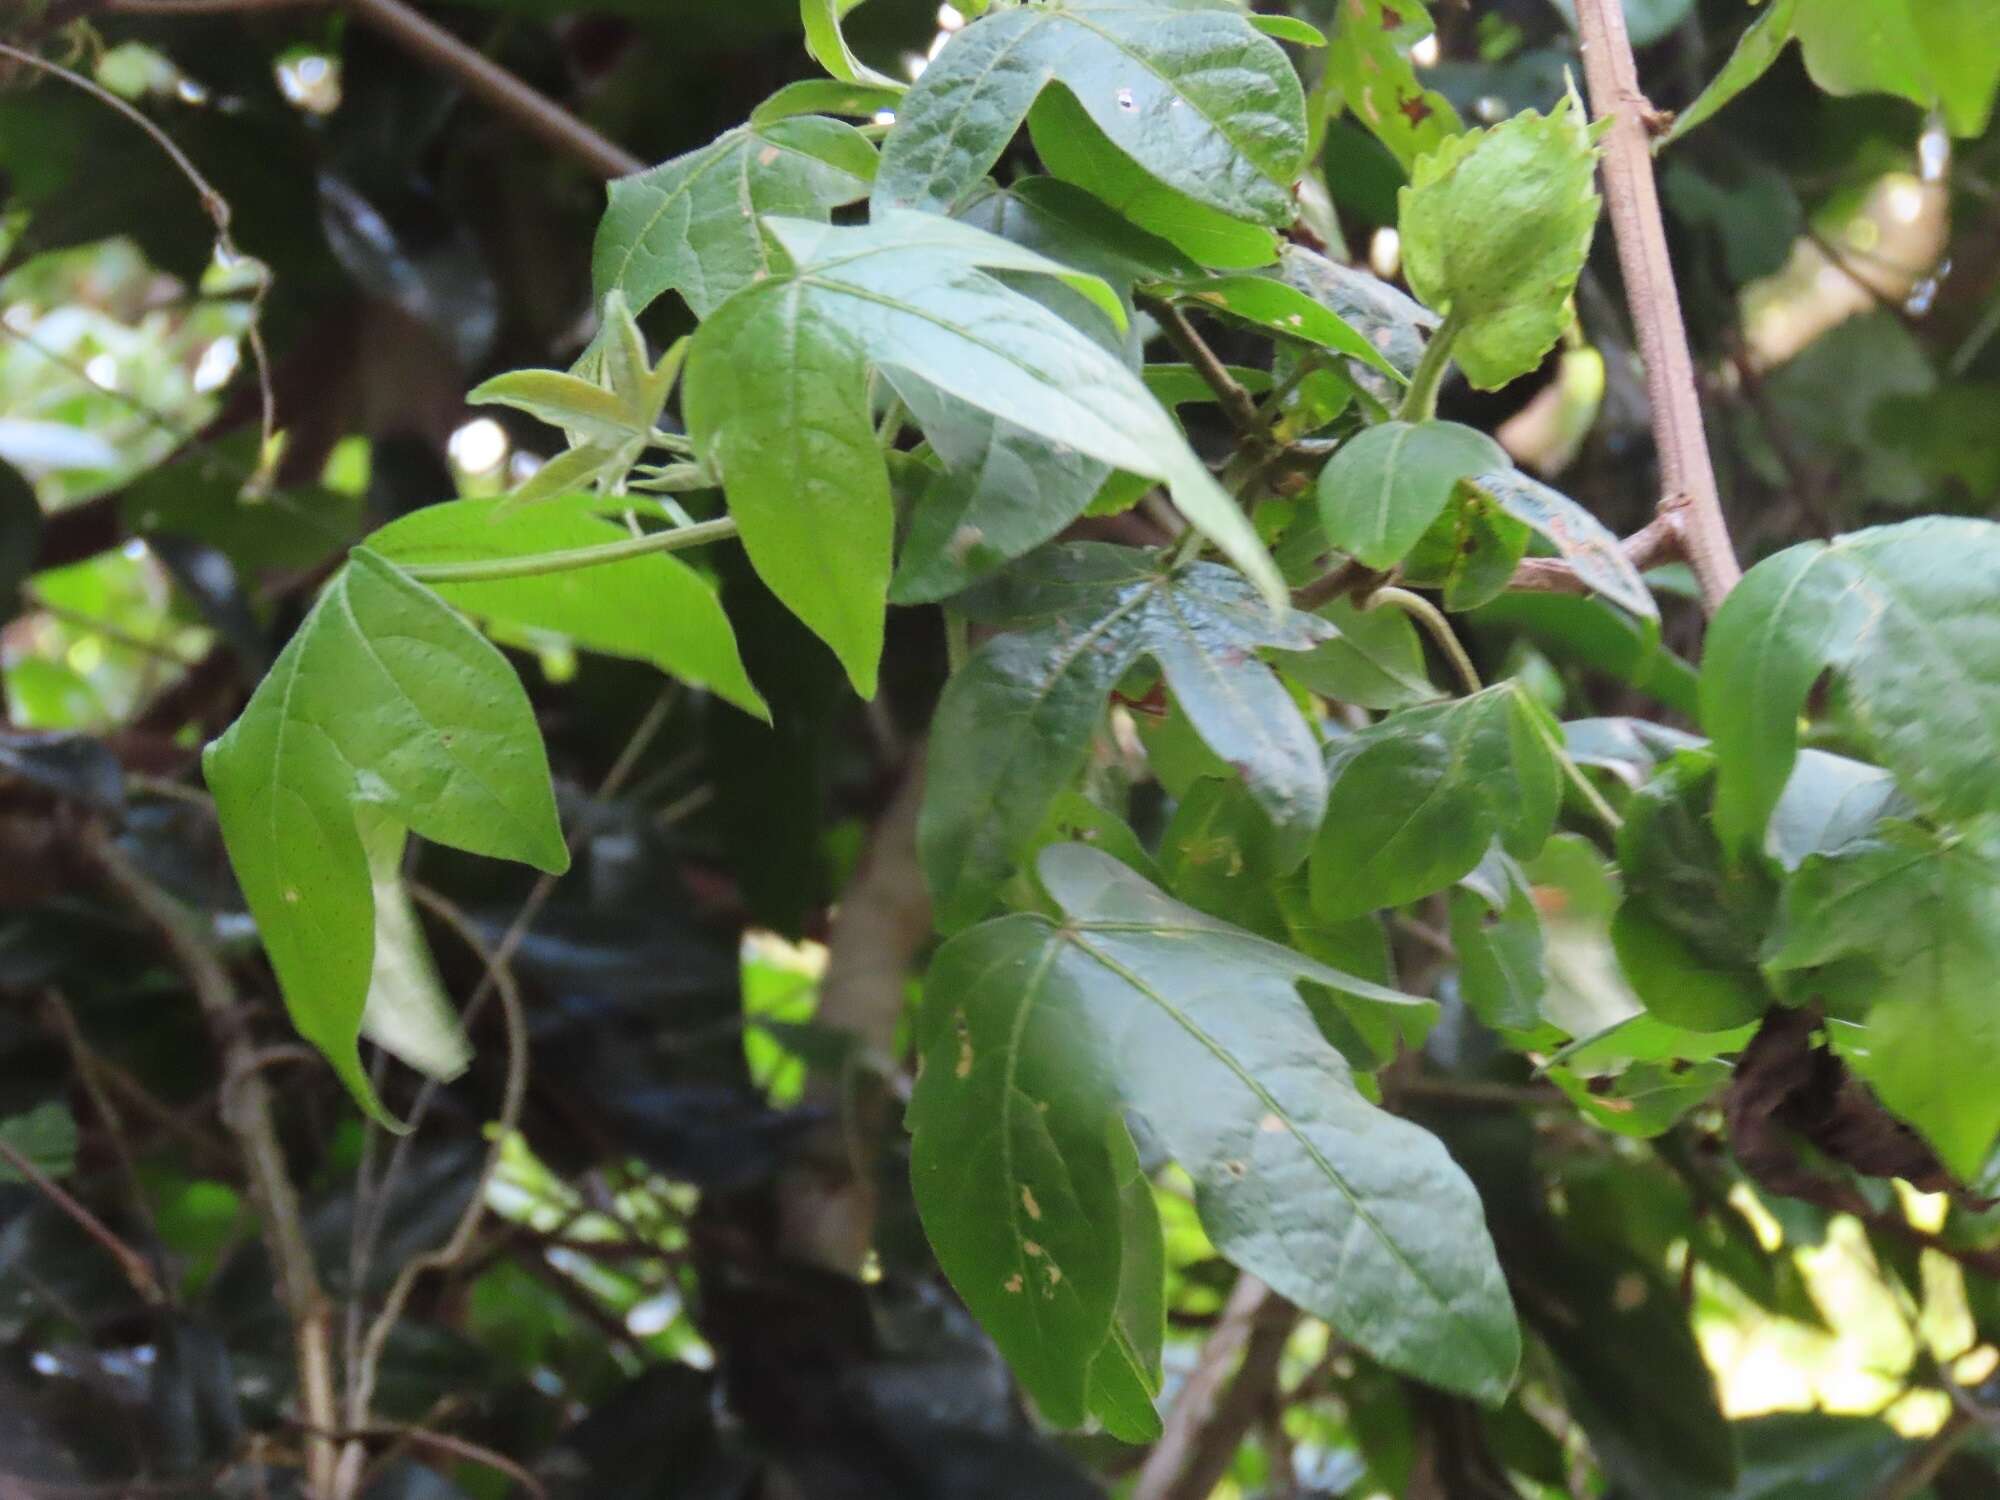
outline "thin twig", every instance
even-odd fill
[[[338,1421],[326,1303],[305,1228],[300,1204],[277,1132],[270,1092],[255,1066],[244,1066],[256,1048],[242,1027],[235,984],[208,939],[185,908],[141,870],[103,829],[92,829],[87,845],[108,885],[157,931],[188,979],[223,1058],[222,1118],[241,1150],[283,1300],[292,1324],[302,1412],[308,1424],[329,1429]],[[329,1497],[338,1453],[330,1442],[312,1438],[307,1444],[307,1492],[317,1500]]]
[[[146,1257],[126,1243],[94,1214],[46,1174],[26,1155],[5,1139],[0,1139],[0,1160],[47,1198],[118,1262],[122,1272],[140,1298],[150,1306],[162,1306],[168,1300]]]
[[[405,1262],[366,1334],[348,1376],[348,1421],[353,1428],[367,1427],[381,1358],[419,1278],[426,1272],[451,1268],[471,1247],[486,1207],[487,1195],[507,1143],[517,1127],[526,1094],[529,1050],[525,1010],[510,966],[485,941],[457,905],[424,886],[411,883],[413,897],[454,932],[481,960],[501,1007],[507,1038],[507,1062],[501,1104],[492,1132],[492,1140],[470,1198],[444,1245]],[[342,1456],[337,1495],[355,1493],[365,1449],[350,1441]]]
[[[1300,1314],[1253,1275],[1241,1274],[1216,1328],[1204,1344],[1195,1370],[1188,1378],[1167,1417],[1163,1436],[1153,1449],[1132,1488],[1132,1500],[1203,1500],[1223,1477],[1241,1441],[1268,1406],[1276,1386],[1283,1352]]]
[[[1926,1490],[1958,1450],[1980,1430],[1980,1420],[1962,1407],[1956,1407],[1940,1429],[1901,1463],[1871,1493],[1867,1500],[1908,1500]]]
[[[1481,692],[1484,687],[1480,674],[1442,611],[1422,596],[1398,587],[1380,587],[1375,590],[1362,605],[1364,612],[1383,607],[1395,607],[1411,617],[1424,628],[1451,664],[1469,694]]]
[[[573,114],[401,0],[344,0],[344,8],[360,21],[381,32],[410,53],[457,77],[467,89],[527,130],[608,179],[643,171],[648,163],[604,137]]]
[[[267,267],[243,255],[231,238],[231,206],[165,131],[130,103],[85,76],[30,51],[0,41],[0,54],[70,85],[119,114],[142,130],[160,149],[194,189],[203,210],[215,226],[217,255],[230,266],[244,264],[256,267],[256,280],[246,337],[250,345],[259,386],[262,451],[269,451],[275,431],[275,402],[270,365],[258,322],[270,279]]]
[[[1652,162],[1648,123],[1659,116],[1642,91],[1620,0],[1577,0],[1582,54],[1595,117],[1609,120],[1601,169],[1628,302],[1646,372],[1663,489],[1661,513],[1676,517],[1685,554],[1700,586],[1704,606],[1711,615],[1741,576],[1722,507],[1704,425],[1694,367],[1672,270]]]
[[[1661,514],[1620,544],[1629,562],[1641,571],[1681,556],[1681,529],[1674,514]],[[1507,586],[1512,591],[1585,594],[1593,591],[1568,562],[1554,558],[1528,558],[1519,563]]]
[[[1144,307],[1159,323],[1163,333],[1213,391],[1225,415],[1245,436],[1268,437],[1256,403],[1178,308],[1163,300],[1151,297],[1142,299]]]

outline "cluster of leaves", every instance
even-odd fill
[[[1608,1483],[1639,1496],[1782,1495],[1832,1427],[1728,1423],[1667,1271],[1670,1253],[1773,1316],[1819,1321],[1792,1262],[1771,1256],[1741,1203],[1756,1198],[1808,1244],[1845,1211],[1913,1261],[1887,1175],[1957,1195],[1939,1245],[1982,1255],[2000,1112],[1990,975],[2000,956],[2000,654],[1993,625],[2000,528],[1973,504],[1776,550],[1719,605],[1693,669],[1667,644],[1693,617],[1673,570],[1642,576],[1608,521],[1515,463],[1479,402],[1541,371],[1575,330],[1595,237],[1599,138],[1573,88],[1514,99],[1426,88],[1409,54],[1432,26],[1418,0],[1345,0],[1308,20],[1215,0],[1055,0],[970,6],[910,86],[859,63],[835,0],[804,0],[806,45],[830,77],[789,84],[711,142],[613,184],[589,266],[599,333],[570,368],[503,372],[471,396],[562,432],[565,447],[509,494],[422,505],[353,541],[201,768],[237,885],[292,1019],[375,1123],[399,1130],[363,1041],[439,1080],[473,1061],[410,897],[411,840],[610,885],[620,961],[643,968],[643,886],[616,874],[622,829],[566,838],[538,692],[499,647],[550,640],[663,672],[779,734],[824,731],[835,670],[862,700],[896,692],[898,606],[945,639],[914,845],[938,933],[913,1017],[907,1184],[927,1243],[896,1263],[939,1268],[1049,1425],[1144,1444],[1160,1437],[1168,1315],[1240,1272],[1316,1322],[1352,1430],[1383,1411],[1400,1430],[1357,1438],[1371,1480],[1567,1493],[1566,1410]],[[1986,0],[1893,7],[1863,23],[1845,5],[1771,0],[1674,139],[1753,86],[1793,36],[1820,88],[1910,100],[1962,138],[1985,133],[2000,72]],[[575,952],[554,934],[522,961],[568,1001],[535,1055],[582,1061],[628,1158],[715,1190],[768,1184],[807,1118],[756,1110],[704,1127],[626,1107],[661,1062],[630,1013],[594,1014]],[[706,1334],[788,1367],[762,1399],[825,1395],[742,1283],[646,1172],[595,1211],[533,1161],[515,1165],[562,1227],[657,1212],[656,1255],[695,1262]],[[1371,171],[1388,174],[1405,290],[1327,254]],[[1737,211],[1691,166],[1676,197],[1737,253]],[[841,1040],[775,1021],[770,1033],[831,1075],[858,1071]],[[1851,1472],[1889,1475],[1910,1456],[1893,1432],[1861,1424]],[[130,513],[187,529],[163,469]],[[63,1168],[74,1144],[27,1115],[21,1149]],[[1006,1434],[1051,1467],[1042,1494],[1084,1485],[1013,1421]],[[982,1345],[962,1325],[928,1357],[981,1369]],[[1589,1147],[1493,1102],[1582,1117]],[[1985,459],[1927,453],[1977,500]],[[745,1482],[734,1457],[714,1458],[711,1494]],[[850,1392],[841,1421],[887,1421]],[[655,358],[645,329],[687,328]]]

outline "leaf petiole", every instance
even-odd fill
[[[469,583],[533,577],[599,566],[653,553],[673,552],[736,536],[739,528],[733,516],[666,530],[604,544],[524,556],[422,564],[398,564],[399,570],[412,580],[422,583]]]
[[[1417,594],[1401,588],[1385,586],[1376,589],[1362,606],[1364,612],[1387,606],[1399,609],[1422,626],[1449,660],[1469,693],[1483,692],[1484,684],[1474,664],[1443,613],[1428,600]]]
[[[1435,417],[1440,386],[1451,362],[1451,351],[1459,330],[1455,315],[1448,315],[1432,335],[1413,374],[1398,413],[1398,420],[1412,423],[1428,421]]]

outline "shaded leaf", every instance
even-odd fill
[[[949,932],[981,916],[1039,828],[1053,799],[1080,771],[1114,685],[1142,655],[1156,659],[1175,698],[1215,754],[1232,765],[1271,817],[1295,863],[1324,806],[1325,775],[1313,733],[1274,675],[1254,657],[1260,647],[1304,649],[1323,633],[1311,615],[1269,612],[1233,570],[1201,563],[1168,572],[1152,554],[1100,544],[1075,544],[1041,552],[964,597],[962,606],[974,618],[1017,627],[986,641],[948,684],[932,724],[934,745],[918,841],[941,927]]]
[[[77,1127],[68,1107],[60,1102],[50,1101],[26,1112],[0,1119],[0,1140],[46,1177],[58,1179],[68,1176],[74,1168],[78,1142]],[[26,1179],[7,1160],[0,1160],[0,1184],[19,1183]]]
[[[1798,719],[1814,681],[1831,670],[1837,685],[1836,706],[1860,749],[1889,769],[1922,809],[1949,820],[2000,810],[2000,779],[1992,774],[1990,748],[2000,731],[2000,642],[1993,630],[1993,579],[2000,574],[2000,525],[1979,519],[1929,518],[1793,547],[1756,566],[1718,611],[1705,648],[1701,680],[1701,714],[1719,758],[1715,819],[1724,847],[1736,856],[1761,847],[1771,814],[1792,773],[1798,747]]]
[[[1517,859],[1532,856],[1548,837],[1560,805],[1560,787],[1545,715],[1511,681],[1451,702],[1403,710],[1337,743],[1333,753],[1333,784],[1311,864],[1313,906],[1324,916],[1341,917],[1401,905],[1451,886],[1477,867],[1496,835]]]
[[[1552,543],[1558,555],[1570,564],[1580,579],[1599,594],[1644,620],[1657,618],[1657,604],[1614,533],[1579,503],[1511,467],[1473,475],[1469,481],[1506,511]]]
[[[1280,656],[1277,663],[1284,674],[1319,694],[1371,710],[1392,710],[1442,697],[1428,676],[1422,644],[1408,615],[1391,607],[1364,611],[1342,597],[1316,611],[1332,632],[1305,654]]]
[[[1044,852],[1039,874],[1068,917],[1061,927],[1035,916],[1006,917],[960,936],[939,953],[928,988],[951,1001],[927,1009],[923,1069],[910,1112],[918,1203],[947,1272],[1055,1421],[1073,1421],[1082,1412],[1082,1365],[1108,1327],[1120,1265],[1110,1227],[1118,1223],[1114,1173],[1106,1169],[1103,1126],[1122,1102],[1192,1175],[1204,1224],[1218,1249],[1388,1365],[1456,1390],[1499,1400],[1520,1353],[1506,1293],[1467,1183],[1431,1137],[1363,1102],[1292,987],[1302,978],[1395,1003],[1398,997],[1173,903],[1106,856],[1072,845]]]
[[[1885,823],[1874,837],[1833,854],[1809,857],[1787,885],[1765,964],[1778,975],[1839,965],[1828,977],[1830,1005],[1864,1023],[1860,1036],[1840,1049],[1890,1110],[1916,1127],[1962,1181],[1976,1178],[2000,1130],[2000,1100],[1990,1083],[2000,1063],[2000,1020],[1991,1003],[1992,976],[2000,962],[2000,822],[1988,817],[1952,838],[1906,823]]]

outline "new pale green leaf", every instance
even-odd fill
[[[746,675],[732,627],[712,584],[677,557],[655,553],[586,568],[498,580],[434,583],[429,586],[449,603],[480,620],[561,634],[587,650],[648,662],[688,685],[709,690],[760,719],[769,712]],[[391,561],[408,564],[495,560],[565,551],[628,539],[630,533],[613,522],[565,504],[523,509],[493,500],[465,500],[422,508],[376,532],[367,545]]]
[[[1419,160],[1398,201],[1404,271],[1414,294],[1446,317],[1454,358],[1474,387],[1493,390],[1534,369],[1561,336],[1570,319],[1569,301],[1590,246],[1600,204],[1592,185],[1597,153],[1582,108],[1572,93],[1547,116],[1529,110],[1500,125],[1456,136]]]

